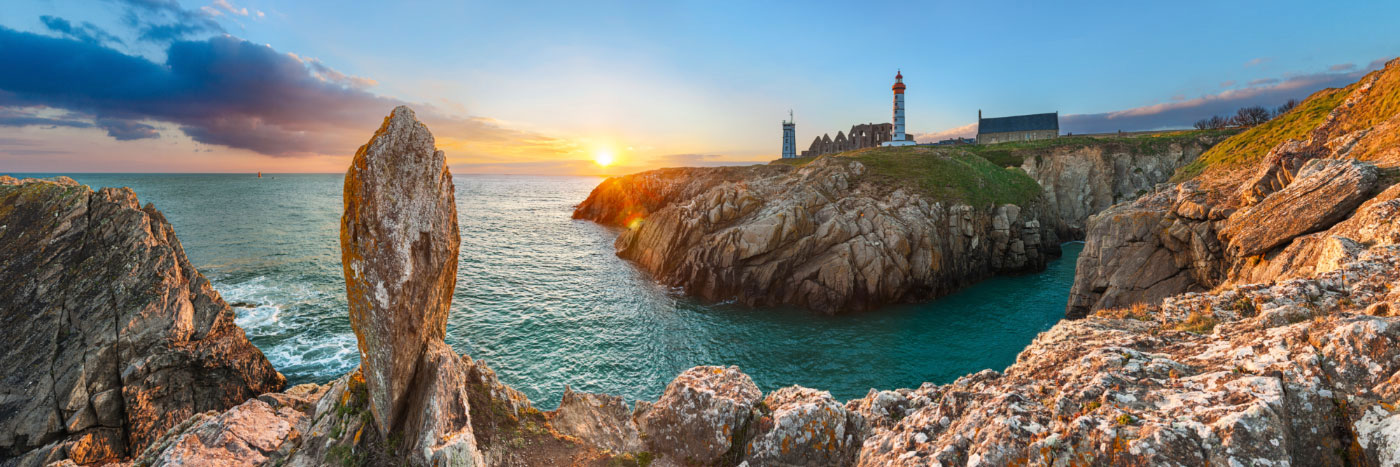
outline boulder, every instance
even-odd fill
[[[1304,165],[1294,180],[1285,187],[1270,194],[1259,202],[1238,211],[1230,216],[1220,234],[1227,242],[1227,251],[1233,257],[1246,257],[1258,255],[1288,243],[1295,237],[1328,228],[1352,214],[1359,205],[1369,197],[1377,182],[1377,170],[1373,165],[1351,160],[1313,159]]]
[[[0,252],[0,323],[0,338],[8,347],[0,357],[0,459],[43,448],[29,458],[56,461],[69,457],[80,464],[114,460],[136,453],[169,428],[198,413],[229,408],[259,394],[280,389],[285,380],[234,323],[234,313],[188,260],[168,221],[150,204],[142,208],[130,188],[104,188],[96,192],[65,177],[47,180],[0,178]]]
[[[456,277],[460,238],[458,231],[454,187],[443,153],[436,149],[432,135],[407,106],[396,107],[367,144],[359,149],[346,173],[344,189],[344,213],[341,220],[341,248],[351,324],[356,334],[364,377],[370,393],[372,413],[377,424],[386,431],[399,426],[410,385],[429,342],[442,342]]]
[[[751,465],[849,465],[854,462],[863,442],[864,420],[860,415],[847,409],[827,392],[792,385],[770,393],[763,400],[767,412],[755,423],[755,437],[748,445],[745,460]]]
[[[650,452],[682,462],[693,464],[737,463],[750,433],[755,407],[762,397],[762,393],[748,376],[735,367],[700,366],[684,371],[672,381],[658,400],[638,416],[639,431]]]
[[[301,435],[295,428],[306,414],[291,407],[277,407],[259,399],[252,399],[223,413],[203,413],[190,418],[155,443],[136,463],[143,465],[195,465],[256,466],[269,464],[285,455],[282,450],[284,444],[295,444]]]
[[[644,450],[636,425],[632,419],[632,412],[622,398],[616,396],[575,392],[566,386],[559,408],[549,414],[550,423],[558,433],[578,438],[584,442],[599,449],[620,453],[633,452]]]

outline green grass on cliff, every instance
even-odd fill
[[[972,153],[958,149],[917,147],[883,147],[847,153],[842,156],[856,159],[866,166],[868,180],[883,185],[908,188],[921,192],[935,199],[963,201],[978,207],[992,204],[1025,204],[1040,193],[1040,186],[1021,169],[1002,167]]]
[[[1249,164],[1259,161],[1273,148],[1287,139],[1304,139],[1308,132],[1320,125],[1329,113],[1344,100],[1349,91],[1349,87],[1345,89],[1331,88],[1316,92],[1290,112],[1242,132],[1214,146],[1192,163],[1178,170],[1171,181],[1180,181],[1193,178],[1213,166],[1235,166]]]
[[[1186,130],[1144,135],[1136,135],[1121,137],[1065,136],[1054,139],[1020,142],[1012,142],[983,145],[958,146],[1001,166],[1008,167],[1021,165],[1026,157],[1048,154],[1052,150],[1063,148],[1075,149],[1085,147],[1102,146],[1116,149],[1120,148],[1135,153],[1155,153],[1164,151],[1173,144],[1189,142],[1203,137],[1216,136],[1227,136],[1240,131],[1233,129],[1221,130]]]

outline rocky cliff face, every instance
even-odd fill
[[[1058,219],[1056,226],[1059,237],[1065,240],[1085,239],[1087,219],[1115,204],[1136,198],[1153,191],[1156,185],[1168,181],[1176,170],[1194,161],[1205,151],[1226,136],[1210,134],[1155,145],[1150,138],[1128,143],[1107,139],[1100,144],[1053,147],[1025,157],[1021,167],[1041,185],[1047,202],[1053,209]]]
[[[860,311],[892,303],[920,301],[946,294],[994,274],[1039,270],[1058,250],[1058,240],[1050,226],[1048,209],[1042,201],[976,207],[960,201],[936,199],[914,190],[872,183],[862,162],[846,158],[824,158],[797,169],[775,166],[715,169],[668,169],[608,179],[575,212],[575,217],[627,226],[616,241],[617,255],[633,261],[666,284],[684,287],[687,293],[712,301],[734,299],[752,306],[794,305],[825,313]]]
[[[1098,309],[1121,307],[1137,303],[1154,304],[1171,295],[1243,283],[1302,276],[1329,268],[1353,256],[1360,246],[1394,245],[1400,235],[1388,217],[1396,211],[1396,191],[1391,186],[1400,163],[1400,140],[1395,135],[1400,126],[1400,62],[1394,61],[1343,91],[1347,96],[1312,128],[1286,128],[1302,120],[1282,117],[1265,129],[1277,133],[1296,131],[1305,137],[1280,142],[1260,160],[1216,164],[1194,179],[1164,188],[1135,201],[1116,205],[1088,220],[1087,244],[1079,260],[1066,315],[1078,318]],[[1244,132],[1232,138],[1259,138],[1254,132]],[[1240,144],[1221,144],[1235,149]]]
[[[285,381],[233,323],[233,311],[190,264],[168,221],[151,205],[141,208],[132,190],[105,188],[96,192],[65,177],[48,180],[0,178],[0,280],[0,340],[6,343],[0,358],[0,458],[19,465],[36,465],[66,459],[82,464],[116,460],[140,451],[165,430],[198,412],[227,409],[261,393],[281,389]]]
[[[871,181],[858,157],[824,158],[799,168],[779,164],[748,167],[665,169],[605,179],[576,210],[573,217],[626,228],[616,242],[619,256],[634,261],[665,284],[683,287],[687,293],[712,301],[733,299],[754,306],[793,305],[828,313],[864,310],[887,304],[925,300],[942,295],[994,274],[1037,270],[1058,251],[1058,241],[1083,238],[1088,217],[1118,202],[1144,195],[1226,136],[1212,133],[1186,137],[1087,140],[1040,148],[987,149],[1019,163],[1022,170],[1038,183],[1042,196],[1028,201],[987,207],[914,189],[889,189]],[[918,157],[947,157],[946,152],[927,151]]]

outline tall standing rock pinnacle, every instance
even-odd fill
[[[452,180],[442,151],[436,150],[433,136],[407,106],[396,107],[368,143],[358,150],[346,175],[344,189],[344,212],[341,221],[342,262],[346,281],[350,319],[357,339],[372,412],[378,426],[386,433],[404,423],[411,385],[428,345],[442,343],[456,276],[460,241]]]

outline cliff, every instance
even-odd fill
[[[933,299],[995,274],[1037,271],[1057,252],[1059,241],[1084,238],[1088,217],[1114,204],[1146,194],[1236,130],[1224,130],[1113,138],[1068,137],[1051,140],[953,148],[874,148],[814,159],[780,160],[764,166],[709,168],[668,168],[606,179],[576,208],[573,217],[625,228],[615,243],[618,255],[634,262],[666,285],[682,287],[688,294],[712,301],[735,300],[753,306],[792,305],[830,314]]]
[[[1081,240],[1086,237],[1086,224],[1089,217],[1115,204],[1134,199],[1152,191],[1159,184],[1168,181],[1178,169],[1196,161],[1206,150],[1233,134],[1233,130],[1217,131],[1196,131],[1118,138],[1063,137],[1058,139],[1025,143],[1009,143],[977,147],[976,153],[990,160],[1008,164],[1016,163],[1041,186],[1046,202],[1053,208],[1058,220],[1055,226],[1060,239]]]
[[[48,180],[0,178],[0,279],[0,341],[6,342],[0,365],[0,456],[20,465],[37,465],[67,459],[82,464],[116,460],[140,451],[162,432],[195,413],[229,408],[261,393],[281,389],[285,381],[236,325],[230,308],[190,264],[169,222],[152,206],[140,207],[132,190],[105,188],[96,192],[65,177]]]
[[[616,241],[617,255],[633,261],[665,284],[684,287],[687,293],[712,301],[734,299],[753,306],[794,305],[829,314],[870,309],[887,304],[920,301],[946,294],[993,274],[1037,271],[1059,250],[1050,210],[1037,194],[1036,183],[1019,170],[1002,168],[974,155],[921,148],[884,148],[861,151],[849,157],[825,157],[797,168],[783,165],[700,169],[666,169],[607,179],[575,210],[574,217],[625,227]]]
[[[1392,187],[1400,171],[1400,64],[1394,61],[1345,88],[1319,91],[1289,113],[1237,135],[1213,147],[1174,176],[1178,181],[1136,201],[1118,204],[1089,219],[1086,247],[1080,257],[1066,315],[1077,318],[1099,309],[1128,306],[1135,303],[1154,304],[1171,295],[1189,291],[1213,290],[1235,284],[1291,278],[1327,270],[1364,248],[1400,243],[1400,231],[1391,220],[1400,205],[1400,189]]]

